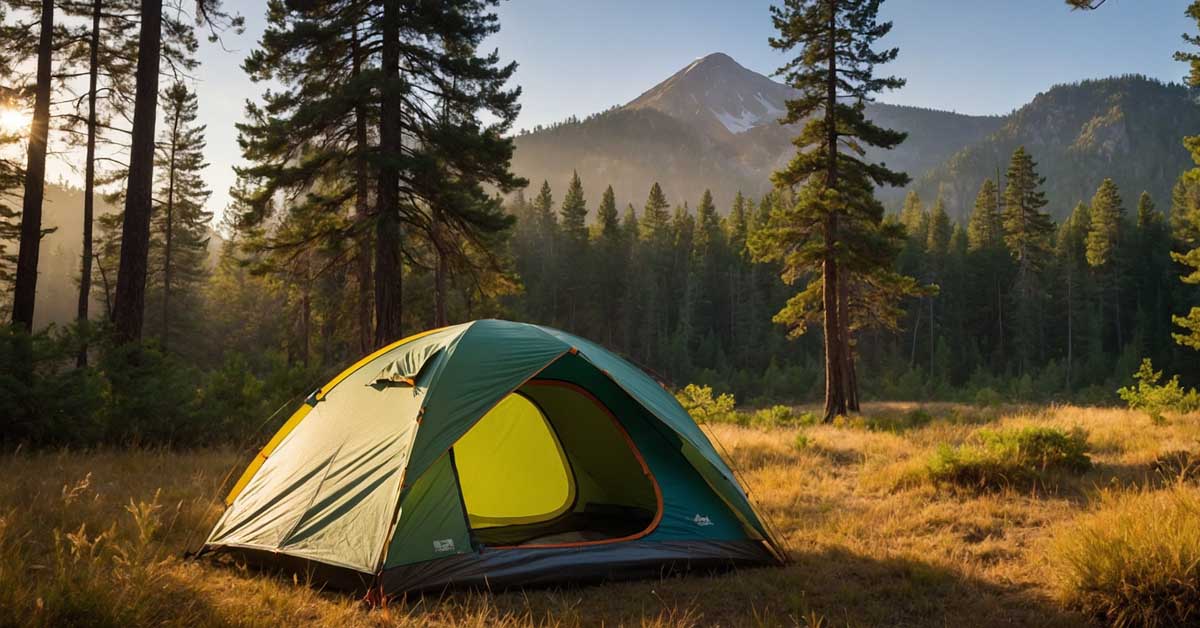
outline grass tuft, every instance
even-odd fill
[[[1181,484],[1165,490],[1132,492],[1103,492],[1094,510],[1082,516],[1052,540],[1050,558],[1060,595],[1064,602],[1114,626],[1179,626],[1200,624],[1200,489]]]

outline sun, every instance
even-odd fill
[[[19,109],[4,107],[0,107],[0,133],[13,134],[19,133],[28,129],[30,124],[30,117],[27,112]]]

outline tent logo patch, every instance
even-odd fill
[[[453,539],[441,539],[433,541],[433,548],[436,553],[454,552],[455,548],[455,544]]]
[[[708,516],[697,513],[693,519],[693,523],[700,527],[705,527],[714,525]]]

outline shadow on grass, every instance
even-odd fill
[[[843,626],[1074,626],[1087,625],[1086,618],[1064,610],[1031,592],[970,577],[949,568],[907,558],[879,559],[857,555],[843,549],[830,549],[818,552],[795,554],[793,563],[783,568],[748,569],[715,576],[690,576],[553,590],[515,591],[491,595],[477,592],[459,592],[413,598],[399,602],[407,616],[417,621],[453,618],[457,608],[478,610],[482,600],[499,617],[527,617],[538,623],[577,625],[746,625],[787,626],[802,625]]]

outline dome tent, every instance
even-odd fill
[[[388,594],[461,585],[510,586],[657,575],[668,569],[778,564],[784,558],[725,462],[675,398],[640,369],[591,342],[551,328],[497,320],[482,320],[416,334],[366,357],[311,395],[250,464],[226,499],[227,506],[201,551],[228,553],[259,566],[307,570],[319,580],[340,588],[378,589]]]

